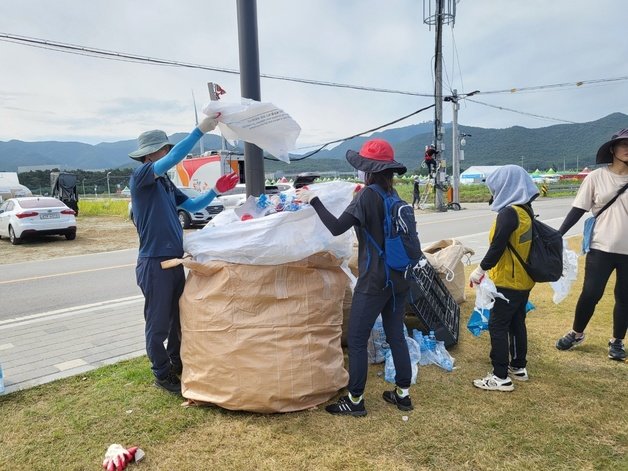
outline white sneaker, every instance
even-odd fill
[[[478,388],[488,390],[509,392],[514,390],[514,386],[510,378],[502,379],[499,378],[492,373],[488,373],[488,374],[485,378],[479,379],[473,381],[473,385]]]
[[[509,365],[509,376],[513,379],[521,381],[528,381],[529,379],[528,373],[526,368],[518,368],[510,367]]]

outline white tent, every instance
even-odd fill
[[[17,173],[15,172],[0,172],[0,200],[22,196],[31,196],[32,194],[30,190],[25,186],[20,184]]]
[[[479,184],[483,183],[488,175],[489,175],[502,166],[472,166],[460,174],[460,184]]]

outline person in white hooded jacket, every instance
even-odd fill
[[[515,165],[506,165],[501,167],[487,177],[486,183],[492,195],[491,209],[498,213],[489,233],[490,246],[479,265],[470,275],[470,286],[478,285],[487,273],[497,289],[507,300],[496,298],[489,320],[489,332],[491,340],[490,358],[494,370],[485,377],[473,381],[473,385],[481,389],[496,391],[514,391],[513,379],[524,381],[528,380],[527,363],[527,347],[526,310],[529,294],[535,283],[510,248],[509,243],[527,263],[532,241],[532,221],[533,215],[531,203],[540,194],[532,179],[522,167]]]

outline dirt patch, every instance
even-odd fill
[[[97,217],[79,216],[77,220],[77,235],[75,240],[69,241],[63,236],[45,236],[28,239],[24,239],[23,243],[15,246],[11,244],[8,238],[2,237],[0,241],[0,264],[16,263],[34,260],[44,260],[59,257],[111,251],[138,247],[139,243],[135,226],[127,219],[116,217],[109,217],[101,216]]]

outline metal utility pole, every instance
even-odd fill
[[[455,88],[452,93],[451,101],[453,106],[452,129],[452,186],[453,192],[452,199],[452,203],[459,205],[459,190],[460,168],[460,154],[458,128],[458,113],[459,107],[457,91]]]
[[[241,93],[242,97],[261,101],[260,81],[257,15],[256,0],[237,0],[240,77]],[[246,142],[244,148],[245,169],[244,170],[247,196],[253,195],[257,196],[265,192],[263,150],[253,144]]]
[[[455,12],[456,4],[455,0],[424,0],[423,4],[424,16],[424,22],[430,26],[435,26],[435,63],[434,67],[435,77],[434,89],[435,107],[434,132],[434,145],[437,152],[435,158],[437,165],[435,180],[435,188],[436,192],[435,205],[436,209],[440,211],[446,211],[447,207],[444,201],[443,190],[444,171],[440,172],[444,154],[442,123],[442,103],[443,99],[442,92],[442,29],[444,24],[454,23],[455,19]]]
[[[474,95],[480,92],[477,90],[467,94],[458,95],[457,91],[455,88],[452,92],[452,96],[445,97],[443,101],[451,101],[453,106],[452,123],[452,188],[453,192],[452,199],[453,207],[457,209],[460,207],[459,194],[460,169],[461,153],[460,147],[461,143],[461,136],[458,130],[458,120],[459,100],[462,95],[466,97]]]
[[[110,177],[111,172],[107,172],[106,176],[107,184],[107,193],[109,198],[111,197],[110,190],[109,175]]]

